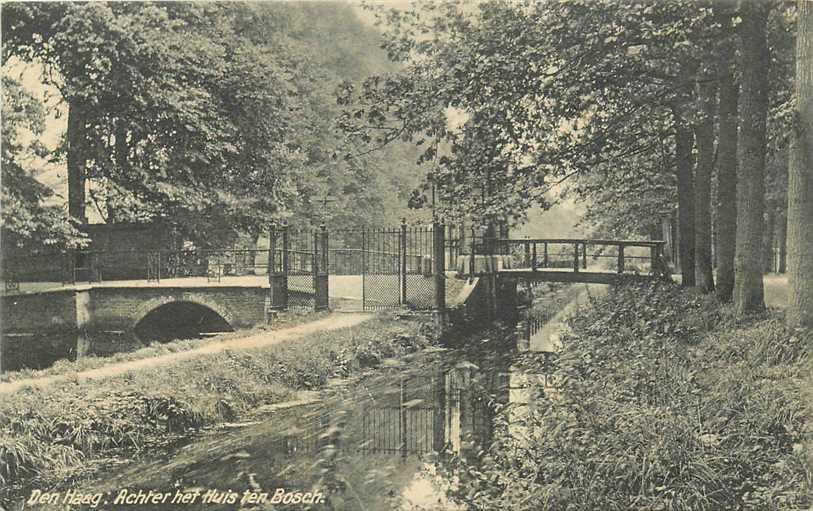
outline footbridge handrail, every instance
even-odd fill
[[[572,244],[576,243],[589,245],[630,246],[645,247],[664,246],[666,242],[662,240],[629,240],[607,239],[577,238],[503,238],[495,240],[499,243],[515,243],[519,244],[528,242],[535,243],[566,244]]]
[[[569,269],[573,273],[604,273],[611,272],[622,274],[631,271],[638,274],[648,274],[654,276],[664,275],[668,270],[663,254],[666,242],[661,240],[579,238],[503,238],[493,239],[491,243],[486,243],[487,255],[508,257],[500,264],[505,270],[514,271],[526,269],[530,271]],[[600,262],[600,260],[615,259],[614,269]],[[600,265],[588,270],[588,260]],[[644,264],[644,268],[640,268],[632,261],[638,261]],[[644,253],[629,249],[645,249]]]

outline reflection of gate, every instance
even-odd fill
[[[466,367],[451,370],[438,377],[418,377],[401,379],[398,389],[385,394],[376,394],[372,404],[363,411],[361,451],[372,453],[399,453],[403,456],[447,450],[458,452],[487,445],[490,441],[493,416],[483,392],[474,390],[472,371]],[[487,384],[491,389],[499,381],[490,374]]]
[[[402,456],[439,451],[443,448],[443,434],[442,436],[444,398],[441,393],[445,390],[443,385],[437,385],[439,379],[432,377],[408,377],[399,379],[398,384],[382,393],[376,393],[373,406],[364,409],[362,419],[362,435],[363,441],[360,447],[363,452],[376,453],[400,453]]]
[[[362,450],[367,452],[382,453],[427,453],[434,451],[435,419],[435,409],[431,407],[415,407],[411,408],[395,407],[369,409],[363,416],[363,435],[365,439]]]

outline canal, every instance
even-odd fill
[[[212,510],[259,509],[371,510],[388,509],[459,509],[446,495],[455,485],[449,471],[462,459],[483,457],[500,427],[519,440],[525,435],[523,418],[549,383],[549,374],[520,372],[512,364],[517,356],[513,327],[496,327],[469,337],[463,347],[452,349],[432,347],[397,360],[384,360],[381,365],[348,378],[329,381],[324,389],[301,394],[296,401],[260,407],[239,420],[202,433],[158,456],[104,467],[95,477],[69,489],[77,495],[76,505],[62,509],[201,509]],[[17,509],[55,509],[52,503],[19,502]],[[64,503],[66,488],[58,496]]]

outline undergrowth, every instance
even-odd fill
[[[646,283],[616,288],[578,313],[563,336],[563,351],[547,370],[553,372],[559,391],[539,400],[537,408],[527,417],[527,437],[521,439],[501,428],[486,455],[475,462],[461,463],[455,472],[460,482],[455,497],[472,509],[561,510],[660,510],[809,509],[813,479],[809,462],[809,406],[811,356],[808,343],[768,314],[736,321],[730,306],[722,306],[713,299],[668,283]],[[518,364],[541,372],[542,360],[528,354]]]
[[[30,388],[4,398],[0,404],[0,508],[32,486],[45,490],[83,476],[99,461],[112,457],[137,457],[142,454],[155,455],[157,450],[193,434],[202,427],[236,419],[258,406],[287,400],[297,390],[319,389],[330,378],[343,376],[390,358],[418,350],[430,344],[421,321],[377,318],[354,327],[315,334],[269,347],[207,355],[166,366],[136,371],[108,379],[56,385],[42,389]]]

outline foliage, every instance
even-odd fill
[[[673,139],[675,118],[692,125],[704,119],[695,94],[695,85],[713,79],[716,46],[728,42],[738,18],[717,15],[708,3],[678,0],[645,2],[573,0],[550,3],[527,3],[496,0],[476,4],[448,0],[416,4],[410,10],[380,9],[379,16],[387,31],[387,49],[392,60],[405,63],[399,72],[370,77],[361,87],[346,86],[338,98],[347,107],[341,123],[349,138],[376,148],[396,140],[409,139],[424,149],[423,159],[433,163],[430,180],[446,214],[496,222],[507,216],[522,220],[529,205],[548,205],[545,192],[576,180],[569,192],[589,205],[587,221],[606,233],[649,235],[654,220],[675,208],[676,191],[674,172],[678,158]],[[792,15],[778,9],[772,19],[772,47],[777,65],[774,132],[780,141],[788,89],[787,70]]]
[[[357,222],[360,213],[368,223],[380,223],[383,208],[394,222],[416,175],[413,154],[396,147],[382,155],[345,160],[334,157],[339,145],[331,127],[337,114],[332,90],[342,79],[356,80],[371,69],[383,69],[384,55],[366,55],[366,47],[377,45],[375,32],[363,26],[349,6],[218,3],[11,3],[3,4],[3,63],[24,62],[41,66],[43,83],[59,90],[54,112],[68,111],[69,131],[61,148],[49,156],[60,163],[79,161],[76,171],[89,181],[88,202],[106,222],[146,221],[170,217],[188,237],[209,245],[221,243],[241,232],[254,237],[270,223],[293,215],[315,224],[335,216],[338,224]],[[334,202],[326,213],[318,202],[328,194]],[[337,40],[336,34],[356,34],[354,39]]]
[[[799,394],[811,356],[808,346],[772,318],[760,317],[736,325],[730,309],[674,285],[658,283],[619,287],[574,318],[562,339],[564,348],[555,363],[556,395],[540,398],[538,408],[527,418],[528,437],[511,437],[504,428],[483,458],[465,464],[455,473],[461,479],[455,497],[473,509],[673,509],[796,509],[811,505],[813,477],[804,455],[804,432],[810,411]],[[529,371],[540,362],[530,356],[522,363]]]
[[[693,80],[693,75],[681,77],[675,62],[692,55],[708,36],[706,26],[710,11],[679,2],[603,3],[574,0],[547,6],[494,1],[472,8],[461,2],[428,3],[413,11],[388,13],[388,50],[392,59],[408,63],[401,74],[369,78],[359,92],[348,86],[340,100],[349,107],[343,121],[349,135],[378,145],[402,137],[415,139],[417,144],[428,142],[423,158],[438,161],[433,178],[446,207],[453,208],[464,199],[463,213],[482,217],[521,216],[529,204],[544,202],[544,192],[556,183],[583,172],[600,173],[639,154],[661,156],[661,139],[668,134],[663,107],[682,100],[684,80]],[[462,112],[465,120],[459,129],[451,129],[447,118],[450,108]],[[444,143],[450,146],[441,156]]]
[[[44,126],[44,110],[42,104],[24,90],[16,80],[2,76],[2,159],[0,163],[2,170],[2,210],[0,217],[4,244],[15,246],[24,244],[55,245],[65,245],[81,242],[81,235],[62,210],[54,206],[48,206],[43,203],[53,195],[53,191],[35,179],[28,168],[30,158],[40,155],[44,149],[37,143],[36,136],[42,133]]]

